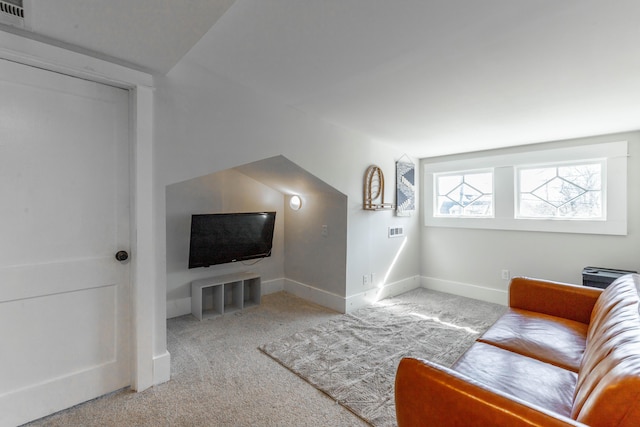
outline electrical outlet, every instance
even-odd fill
[[[509,280],[510,278],[510,274],[509,270],[505,269],[504,268],[501,272],[501,276],[503,280]]]
[[[371,282],[370,282],[372,286],[375,286],[376,282],[376,275],[375,273],[371,273]]]
[[[323,237],[327,237],[329,233],[328,226],[329,225],[322,225],[321,234]]]
[[[369,274],[365,274],[364,276],[363,274],[363,287],[368,287],[370,283],[370,276]]]

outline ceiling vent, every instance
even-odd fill
[[[23,0],[0,0],[0,23],[7,24],[20,27],[24,27],[24,15]]]

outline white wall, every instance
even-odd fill
[[[345,297],[345,290],[347,252],[346,244],[347,224],[347,201],[345,196],[341,194],[317,193],[304,195],[302,199],[302,208],[297,211],[287,208],[285,212],[285,274],[286,278],[321,290],[338,296]],[[321,228],[326,225],[326,234]]]
[[[282,155],[347,196],[347,264],[344,294],[347,298],[359,295],[363,292],[362,275],[373,272],[380,279],[387,276],[387,283],[394,283],[417,277],[419,273],[419,250],[418,217],[397,218],[390,212],[363,212],[361,208],[363,178],[366,168],[373,163],[379,165],[387,176],[387,182],[394,183],[395,161],[404,154],[391,146],[371,141],[363,136],[329,124],[280,104],[277,100],[250,91],[225,78],[209,73],[190,63],[188,54],[167,76],[156,78],[155,106],[156,176],[158,187],[163,189],[169,185],[266,158]],[[399,249],[398,239],[387,239],[386,228],[398,222],[407,224],[408,240],[400,260],[392,270],[388,268]],[[157,218],[165,218],[165,193],[158,191]],[[358,298],[351,298],[345,310],[352,309],[366,302]],[[160,241],[164,242],[165,226],[163,222],[156,227]],[[394,200],[393,184],[388,185],[386,200]],[[155,321],[164,323],[164,313]]]
[[[166,252],[167,274],[167,318],[191,313],[190,281],[202,278],[237,272],[251,271],[260,274],[263,281],[282,279],[284,272],[284,194],[231,169],[167,186],[166,191],[166,234],[167,248]],[[255,211],[276,211],[276,222],[271,256],[256,261],[239,262],[216,265],[205,268],[188,269],[189,242],[191,218],[191,214],[234,212],[253,212]]]
[[[640,181],[640,132],[610,135],[566,141],[546,143],[544,147],[553,148],[603,142],[628,141],[629,152],[628,165],[628,234],[624,236],[564,233],[512,231],[459,228],[429,227],[422,226],[421,269],[423,285],[456,293],[462,293],[480,298],[506,301],[508,281],[501,278],[501,269],[509,269],[511,276],[518,275],[582,284],[582,269],[587,266],[605,267],[640,271],[640,259],[637,252],[640,247],[640,193],[637,186]],[[459,156],[450,156],[423,160],[421,164],[474,157],[477,153],[469,153]],[[526,146],[511,149],[495,150],[479,154],[502,154],[526,151]]]

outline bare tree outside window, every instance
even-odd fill
[[[602,184],[603,162],[536,167],[525,167],[517,169],[519,187],[518,192],[518,218],[551,218],[574,219],[599,219],[604,217]]]

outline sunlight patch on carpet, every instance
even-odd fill
[[[410,313],[410,314],[421,318],[425,320],[431,320],[453,328],[460,329],[464,330],[472,334],[479,334],[479,331],[470,328],[465,326],[459,326],[448,322],[444,322],[439,319],[440,318],[427,316],[417,313]]]

